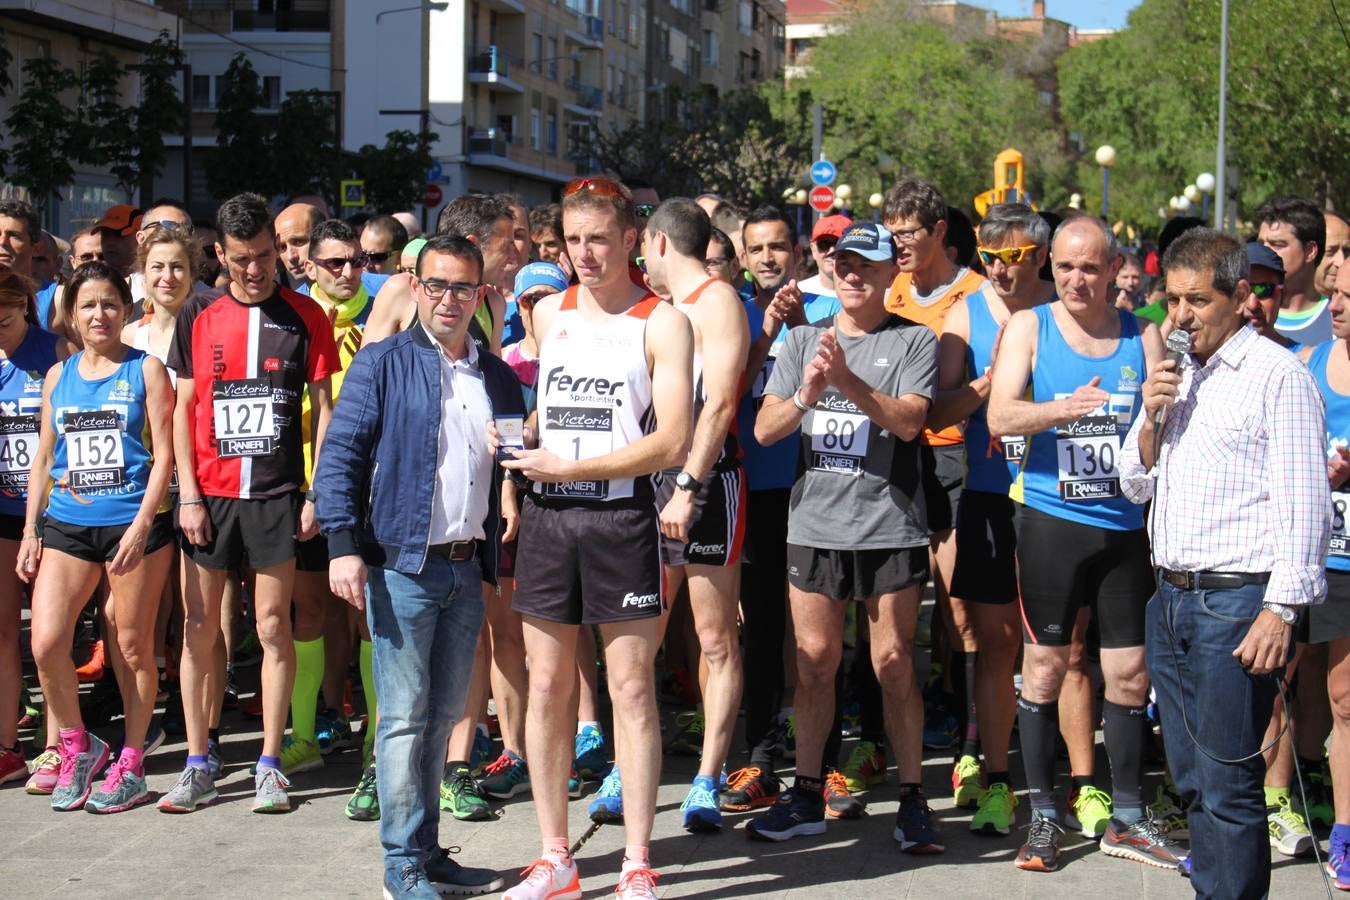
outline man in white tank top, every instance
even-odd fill
[[[671,296],[675,308],[688,317],[694,330],[694,401],[696,420],[688,459],[656,477],[667,588],[673,598],[686,577],[695,626],[708,670],[703,690],[703,712],[693,714],[702,727],[700,767],[681,809],[686,830],[714,831],[722,827],[717,796],[719,773],[726,761],[738,712],[743,683],[737,623],[746,484],[734,427],[739,388],[749,346],[748,320],[740,299],[730,285],[707,275],[703,263],[712,225],[697,203],[685,197],[664,201],[647,224],[645,254],[648,278],[654,290]]]
[[[539,346],[538,448],[515,452],[502,465],[533,483],[523,505],[517,552],[515,610],[521,614],[531,677],[526,726],[526,753],[542,841],[541,856],[526,869],[524,880],[504,896],[513,900],[581,897],[580,885],[567,838],[567,785],[574,744],[572,697],[580,627],[598,624],[605,650],[614,716],[617,767],[623,771],[621,796],[601,799],[623,819],[627,844],[617,897],[649,897],[656,879],[648,853],[660,767],[660,735],[654,683],[654,656],[660,641],[662,596],[658,525],[650,475],[685,462],[690,446],[693,338],[688,319],[630,280],[626,260],[638,237],[632,198],[628,189],[606,178],[583,178],[566,185],[562,202],[564,238],[580,284],[537,303],[533,315]]]

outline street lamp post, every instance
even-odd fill
[[[798,235],[802,234],[803,222],[803,210],[807,201],[807,193],[805,189],[799,188],[794,191],[791,189],[785,192],[785,199],[788,204],[796,208],[796,230]]]
[[[852,187],[846,183],[840,183],[836,190],[836,206],[841,214],[847,215],[848,202],[852,194]]]
[[[1103,180],[1102,213],[1103,218],[1109,218],[1109,174],[1116,161],[1117,155],[1115,149],[1109,145],[1103,145],[1096,150],[1095,157],[1096,162],[1102,169]]]
[[[880,210],[884,202],[884,198],[882,193],[877,192],[870,195],[869,200],[869,204],[873,210],[873,221],[875,225],[879,222]]]
[[[375,17],[375,21],[377,25],[382,17],[392,14],[413,11],[445,11],[449,6],[449,2],[433,2],[430,0],[414,6],[409,6],[386,10],[377,13]]]
[[[1209,196],[1214,191],[1216,184],[1216,180],[1213,174],[1208,172],[1204,172],[1197,176],[1195,183],[1202,196],[1202,217],[1207,223],[1209,220]]]

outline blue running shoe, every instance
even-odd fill
[[[587,725],[576,735],[574,765],[576,773],[584,778],[599,778],[608,772],[609,762],[605,752],[605,741],[603,733],[594,726]]]
[[[623,809],[622,786],[620,777],[619,766],[615,764],[603,781],[600,788],[588,808],[588,814],[593,821],[603,823],[619,823],[623,821]]]
[[[336,710],[328,709],[316,715],[315,735],[322,756],[353,747],[355,742],[350,721]]]
[[[680,808],[683,818],[685,829],[691,832],[712,832],[720,830],[722,824],[716,794],[714,790],[714,779],[708,776],[697,776]]]
[[[1345,832],[1347,825],[1333,825],[1325,871],[1338,890],[1350,891],[1350,843],[1347,843]]]
[[[143,746],[143,756],[148,756],[163,745],[166,739],[166,734],[163,728],[157,720],[151,720]]]
[[[474,736],[470,754],[469,764],[471,772],[477,775],[482,774],[485,766],[497,759],[491,737],[481,729],[475,728]]]
[[[510,799],[518,793],[529,791],[530,785],[527,763],[512,751],[504,749],[499,757],[485,769],[485,776],[479,782],[479,786],[484,793],[496,799]]]
[[[747,822],[745,827],[748,837],[763,840],[784,841],[796,836],[824,834],[826,828],[823,796],[818,793],[800,793],[795,788],[779,794],[777,801],[762,815]]]
[[[935,854],[944,852],[941,836],[933,824],[931,812],[922,794],[912,793],[902,799],[896,818],[896,823],[893,836],[904,852],[914,854]]]

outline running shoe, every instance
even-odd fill
[[[1105,854],[1167,869],[1175,869],[1188,854],[1180,845],[1169,837],[1164,823],[1147,816],[1128,826],[1113,817],[1109,821],[1100,843],[1100,848]]]
[[[502,895],[502,900],[579,900],[582,896],[577,868],[574,861],[569,859],[566,865],[553,858],[541,857],[521,871],[522,882]]]
[[[1156,788],[1154,799],[1148,806],[1146,811],[1149,817],[1161,823],[1173,840],[1185,840],[1189,838],[1188,820],[1180,805],[1180,798],[1163,783]]]
[[[60,765],[61,759],[58,749],[54,747],[47,747],[41,754],[34,759],[30,765],[31,774],[25,786],[26,793],[34,795],[50,795],[55,788],[60,772]]]
[[[58,811],[70,811],[82,808],[90,795],[95,777],[107,763],[110,751],[108,745],[95,734],[86,732],[88,745],[85,751],[72,755],[62,754],[60,771],[56,785],[51,795],[51,807]]]
[[[466,867],[450,858],[451,851],[442,848],[425,863],[426,878],[436,890],[442,894],[454,896],[473,896],[496,891],[502,887],[504,880],[495,869]]]
[[[933,823],[933,814],[922,794],[915,792],[902,798],[897,813],[893,837],[904,852],[917,855],[939,854],[945,851],[941,836]]]
[[[91,683],[100,681],[103,677],[106,663],[104,642],[101,638],[93,644],[89,659],[75,670],[79,683]]]
[[[779,735],[779,748],[784,759],[790,761],[795,761],[796,747],[795,713],[788,715],[782,724]]]
[[[569,775],[568,784],[568,793],[569,799],[578,799],[582,796],[584,783],[584,779],[573,768]]]
[[[499,757],[485,769],[484,776],[479,782],[482,793],[495,799],[509,799],[520,793],[530,790],[530,783],[528,767],[525,761],[512,751],[504,749]]]
[[[1023,870],[1049,872],[1057,870],[1059,853],[1060,839],[1065,830],[1055,821],[1034,810],[1028,828],[1027,840],[1020,849],[1014,861],[1016,867]]]
[[[469,767],[460,763],[449,770],[441,784],[439,805],[442,810],[450,812],[453,817],[462,821],[477,821],[488,820],[492,818],[491,808],[478,783],[472,776]]]
[[[1335,816],[1331,777],[1325,762],[1321,766],[1307,774],[1307,803],[1304,810],[1309,827],[1329,829],[1335,824]]]
[[[775,803],[782,791],[782,784],[772,772],[767,772],[757,766],[751,766],[733,771],[727,778],[726,785],[719,795],[719,806],[721,810],[740,812],[770,806]]]
[[[691,832],[714,832],[720,830],[722,825],[713,779],[706,776],[698,776],[694,780],[685,799],[680,808],[683,818],[684,828]]]
[[[1112,815],[1112,801],[1109,794],[1091,785],[1070,792],[1065,824],[1071,830],[1077,831],[1084,837],[1095,840],[1101,838]]]
[[[380,810],[377,787],[376,768],[373,759],[363,770],[357,785],[345,808],[345,815],[349,820],[370,822],[380,820]]]
[[[484,771],[484,767],[493,762],[495,758],[493,754],[494,748],[492,740],[489,735],[479,728],[475,727],[474,735],[470,751],[469,765],[472,772],[477,775],[481,775]]]
[[[615,891],[615,896],[620,900],[656,900],[655,883],[660,876],[657,872],[647,867],[639,866],[625,866]]]
[[[256,813],[269,814],[289,812],[291,807],[287,790],[291,785],[283,772],[269,766],[260,768],[255,776],[255,799],[252,811]]]
[[[184,769],[175,785],[159,799],[158,806],[159,811],[170,813],[189,813],[202,806],[214,803],[218,797],[214,780],[208,771],[191,766]]]
[[[617,823],[623,821],[623,807],[622,786],[619,767],[616,762],[603,780],[600,787],[588,808],[588,814],[592,821],[601,823],[612,822]]]
[[[852,819],[860,818],[866,806],[849,792],[844,776],[839,771],[831,769],[826,773],[822,793],[825,803],[825,813],[832,818]]]
[[[1283,855],[1293,857],[1311,855],[1315,841],[1302,815],[1292,807],[1288,795],[1280,795],[1276,806],[1267,806],[1269,839],[1270,845]]]
[[[161,747],[166,741],[166,734],[163,728],[156,720],[152,719],[148,729],[146,737],[143,744],[143,756],[148,756]]]
[[[781,793],[774,804],[763,814],[747,822],[745,827],[748,837],[772,841],[784,841],[797,836],[824,834],[826,827],[824,819],[824,801],[822,796],[799,792],[793,789]]]
[[[869,787],[886,782],[886,753],[876,743],[869,741],[861,741],[854,748],[841,771],[844,776],[848,789],[855,793],[863,791]]]
[[[22,779],[29,774],[28,766],[18,745],[11,748],[0,748],[0,785],[10,781]]]
[[[240,694],[241,692],[232,670],[227,668],[224,688],[222,700],[222,710],[237,710],[240,706]]]
[[[331,708],[317,715],[315,725],[316,741],[323,756],[353,747],[354,741],[350,720]]]
[[[1333,837],[1327,860],[1325,864],[1325,872],[1337,889],[1344,891],[1350,891],[1350,847],[1343,843],[1337,843],[1334,832]]]
[[[671,741],[668,746],[669,751],[678,755],[692,756],[696,757],[701,756],[705,731],[705,723],[704,714],[700,711],[686,711],[678,714],[675,720],[679,730]]]
[[[1006,836],[1010,833],[1019,799],[1009,785],[1001,782],[996,782],[989,787],[979,799],[977,809],[969,825],[971,831],[978,834]]]
[[[935,709],[926,717],[923,735],[923,745],[926,749],[939,750],[951,749],[958,743],[958,720],[952,713],[939,709]]]
[[[292,735],[288,735],[283,738],[280,756],[282,773],[288,776],[301,773],[322,767],[324,763],[321,748],[317,741],[296,738]]]
[[[127,768],[118,759],[109,769],[99,789],[90,795],[84,807],[88,812],[107,814],[129,810],[148,801],[149,795],[144,777]]]
[[[609,762],[605,752],[605,741],[603,733],[595,726],[587,725],[576,735],[574,747],[574,766],[576,773],[584,778],[601,778],[609,769]]]
[[[219,780],[223,772],[223,759],[218,747],[214,742],[208,743],[207,760],[207,770],[213,780]]]
[[[961,808],[976,808],[985,791],[980,762],[976,757],[963,754],[954,766],[951,777],[955,807]]]

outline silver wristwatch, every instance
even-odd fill
[[[1287,625],[1291,626],[1297,623],[1299,617],[1299,613],[1297,608],[1293,606],[1271,602],[1266,602],[1261,605],[1263,609],[1276,615]]]

